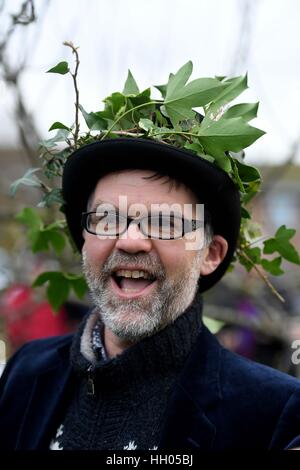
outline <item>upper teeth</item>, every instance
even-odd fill
[[[119,270],[115,272],[116,276],[120,276],[130,278],[138,278],[142,277],[146,279],[150,279],[150,275],[147,272],[143,271],[136,270],[132,271],[128,270]]]

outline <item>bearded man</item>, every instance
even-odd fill
[[[141,138],[117,138],[88,144],[76,150],[66,162],[63,179],[63,192],[68,226],[75,243],[82,254],[83,269],[94,305],[74,336],[60,337],[37,341],[24,346],[9,362],[1,380],[1,447],[8,449],[85,449],[89,450],[158,449],[276,449],[293,448],[300,443],[300,390],[299,381],[277,371],[244,359],[224,349],[202,323],[202,294],[220,280],[231,262],[237,242],[240,226],[240,201],[238,191],[228,175],[213,164],[185,150]]]

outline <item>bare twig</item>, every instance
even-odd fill
[[[75,94],[75,120],[74,141],[74,145],[75,149],[77,148],[77,144],[79,133],[79,129],[80,125],[79,124],[79,91],[77,81],[78,72],[79,64],[80,64],[78,52],[78,48],[75,47],[72,42],[66,40],[63,44],[68,47],[72,48],[72,53],[75,54],[75,68],[74,73],[70,72],[70,73],[72,77],[74,86]]]
[[[129,132],[125,130],[121,130],[117,131],[112,131],[112,133],[118,135],[122,135],[130,137],[141,137],[145,134],[141,133],[135,132]]]
[[[270,289],[275,296],[282,302],[283,302],[284,304],[285,300],[279,293],[267,277],[266,275],[252,260],[242,249],[237,249],[237,253],[248,261],[252,266],[261,278],[266,284]]]
[[[132,113],[136,110],[144,107],[147,106],[159,104],[161,104],[161,102],[155,101],[148,101],[150,102],[143,103],[132,108],[126,111],[118,117],[115,120],[109,128],[110,129],[106,130],[100,140],[104,140],[110,133],[113,129],[116,124],[118,124],[119,121],[130,113]]]

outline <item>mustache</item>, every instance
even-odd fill
[[[144,270],[154,277],[162,280],[166,278],[166,273],[158,257],[154,256],[150,256],[147,254],[139,253],[141,254],[135,254],[119,253],[115,252],[106,261],[103,265],[101,269],[101,275],[105,277],[109,276],[120,266],[128,265],[129,266],[138,266],[140,270]]]

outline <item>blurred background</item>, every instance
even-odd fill
[[[25,173],[28,168],[40,166],[38,147],[39,140],[49,137],[48,129],[55,120],[71,125],[74,119],[74,92],[70,76],[46,74],[47,70],[63,59],[73,64],[72,52],[62,44],[66,39],[79,46],[80,62],[79,76],[80,102],[88,112],[100,108],[102,99],[114,90],[122,90],[129,67],[141,90],[151,85],[166,83],[169,74],[191,59],[194,65],[194,76],[237,75],[248,73],[249,88],[243,96],[245,102],[260,101],[259,116],[252,124],[268,132],[246,152],[247,161],[259,167],[264,177],[263,189],[257,198],[254,209],[257,221],[262,223],[265,235],[272,236],[277,227],[283,224],[299,230],[292,242],[300,249],[300,4],[298,0],[155,0],[149,2],[142,0],[0,0],[0,297],[0,360],[1,364],[24,342],[34,338],[73,331],[84,314],[89,303],[88,297],[81,302],[72,297],[55,316],[48,303],[43,289],[32,290],[31,283],[40,272],[55,270],[66,264],[80,272],[80,260],[69,253],[60,259],[52,253],[33,255],[28,247],[23,226],[15,220],[15,215],[23,208],[37,203],[41,196],[38,189],[21,187],[13,199],[10,195],[10,184]],[[300,267],[286,263],[286,275],[270,279],[286,301],[282,304],[254,272],[249,274],[242,268],[228,274],[220,284],[206,295],[205,315],[207,324],[227,347],[239,353],[295,375],[300,375],[299,366],[291,358],[300,334]]]

